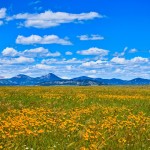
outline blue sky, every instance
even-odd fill
[[[32,1],[27,0],[23,2],[14,0],[0,0],[0,78],[6,78],[14,76],[18,74],[25,74],[34,77],[43,75],[51,72],[63,78],[70,78],[84,75],[92,77],[130,79],[140,77],[150,79],[150,8],[149,10],[150,0],[124,0],[120,1],[116,0],[69,0],[54,0],[56,1],[38,0]]]

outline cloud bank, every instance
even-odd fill
[[[53,12],[49,10],[42,13],[36,13],[32,14],[28,13],[22,13],[18,14],[8,17],[7,18],[8,21],[13,20],[25,20],[20,24],[25,27],[43,28],[48,28],[58,26],[62,24],[74,22],[77,22],[89,20],[97,18],[104,18],[104,16],[96,12],[83,13],[77,14],[70,13],[64,12]]]

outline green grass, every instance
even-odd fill
[[[102,86],[98,87],[0,87],[0,121],[1,119],[0,128],[0,148],[5,150],[14,149],[20,150],[24,149],[45,150],[51,149],[56,150],[61,150],[88,149],[92,150],[96,149],[113,150],[117,149],[146,150],[150,149],[150,86]]]

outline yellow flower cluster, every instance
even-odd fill
[[[8,150],[15,149],[23,150],[26,149],[43,149],[47,150],[50,149],[59,150],[66,149],[70,150],[74,149],[81,150],[118,149],[131,149],[135,150],[142,149],[150,149],[150,121],[149,112],[150,100],[149,87],[82,87],[1,87],[0,94],[0,149]]]

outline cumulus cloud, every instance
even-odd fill
[[[57,57],[61,55],[61,53],[59,52],[51,53],[50,51],[47,55],[47,57]]]
[[[66,54],[64,55],[72,55],[73,53],[69,51],[68,51],[64,53]]]
[[[2,52],[3,57],[4,56],[13,57],[19,56],[32,57],[38,57],[36,56],[45,57],[57,57],[61,55],[60,52],[57,51],[53,53],[49,51],[49,50],[42,47],[35,48],[33,49],[29,49],[22,51],[18,51],[13,48],[9,47],[5,48]]]
[[[124,58],[117,57],[113,57],[115,58],[112,58],[110,62],[112,62],[118,64],[123,64],[121,65],[126,64],[131,64],[129,65],[134,64],[138,64],[145,63],[149,62],[149,59],[147,58],[139,57],[135,57],[129,60]]]
[[[73,64],[78,64],[79,66],[79,64],[84,62],[84,60],[78,60],[77,58],[73,58],[71,59],[67,59],[69,60],[65,59],[58,60],[56,59],[43,59],[42,62],[44,64],[51,64],[60,65]]]
[[[12,63],[18,63],[16,64],[20,63],[18,64],[25,63],[30,63],[34,62],[34,59],[33,58],[29,58],[21,56],[17,58],[14,58],[14,62]]]
[[[23,54],[28,53],[26,54],[30,53],[28,54],[34,53],[39,54],[37,53],[41,53],[45,54],[49,52],[48,49],[46,49],[42,47],[39,47],[37,48],[26,50],[22,53],[25,53]]]
[[[87,67],[97,67],[103,63],[103,61],[99,60],[95,61],[91,61],[82,63],[82,65],[80,66]]]
[[[136,48],[128,49],[128,47],[125,47],[123,51],[119,53],[117,52],[114,53],[114,56],[117,57],[122,57],[126,55],[124,54],[131,53],[136,53],[138,50]]]
[[[118,59],[110,59],[106,61],[98,59],[99,60],[93,60],[82,58],[84,59],[71,58],[73,59],[51,58],[43,58],[43,60],[38,61],[35,59],[27,57],[24,56],[24,58],[20,56],[21,57],[16,56],[18,57],[12,58],[7,57],[2,59],[0,57],[0,69],[2,73],[2,76],[15,75],[19,73],[24,73],[33,76],[38,76],[52,72],[61,77],[61,76],[65,76],[69,78],[75,77],[79,76],[79,72],[81,77],[83,75],[92,76],[90,75],[100,78],[121,78],[126,79],[140,77],[146,78],[150,78],[150,61],[148,58],[140,57],[136,57],[129,59],[121,58],[117,60]]]
[[[7,9],[5,8],[0,8],[0,26],[4,24],[2,23],[4,23],[2,19],[4,19],[6,17],[6,13]]]
[[[48,65],[42,64],[37,64],[36,63],[35,68],[43,70],[48,70],[54,68]]]
[[[1,8],[0,11],[0,19],[2,19],[6,17],[6,8]]]
[[[111,62],[118,64],[126,64],[127,62],[128,61],[124,58],[115,57],[111,59]]]
[[[26,50],[22,52],[22,55],[33,57],[39,56],[44,57],[49,57],[49,56],[53,57],[57,57],[61,55],[59,52],[57,52],[53,53],[49,51],[49,50],[42,47],[38,47],[40,48],[37,48]]]
[[[81,36],[77,36],[81,41],[94,40],[103,40],[105,38],[100,35],[90,35],[92,36],[86,35],[79,35]]]
[[[19,64],[24,64],[33,63],[35,60],[32,58],[31,58],[20,56],[21,57],[13,58],[9,59],[5,58],[0,59],[0,64],[6,65]]]
[[[131,59],[131,62],[134,63],[145,63],[149,62],[149,59],[147,58],[139,57],[135,57]]]
[[[42,13],[28,14],[30,13],[21,13],[7,18],[7,20],[11,20],[15,19],[20,20],[24,20],[23,25],[26,27],[44,28],[48,28],[58,26],[64,23],[69,23],[73,22],[80,21],[90,20],[96,18],[103,18],[104,16],[96,12],[92,12],[86,13],[75,14],[64,12],[53,12],[49,10]]]
[[[14,48],[8,47],[6,48],[2,51],[2,55],[5,56],[12,56],[13,57],[17,55],[18,53]]]
[[[90,49],[86,50],[77,51],[77,54],[84,55],[95,55],[104,56],[108,55],[109,51],[107,50],[102,49],[95,47],[91,47],[93,48],[88,48]]]
[[[29,45],[32,44],[55,44],[68,45],[72,45],[72,43],[67,39],[62,39],[60,38],[56,35],[46,35],[42,37],[38,35],[32,35],[28,37],[25,37],[21,35],[19,35],[16,40],[16,43],[19,44]]]

